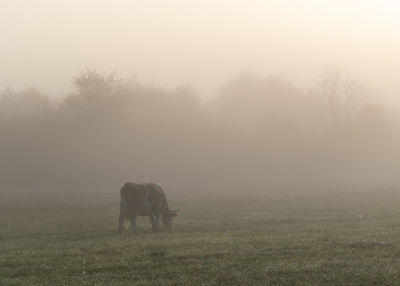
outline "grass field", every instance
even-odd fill
[[[400,195],[354,194],[345,194],[290,196],[269,196],[248,198],[234,197],[170,199],[170,206],[182,209],[171,231],[163,230],[156,234],[152,234],[148,218],[143,217],[138,220],[138,235],[127,232],[122,235],[116,233],[118,210],[118,194],[114,200],[45,201],[41,203],[14,201],[0,202],[0,285],[289,285],[400,285]]]

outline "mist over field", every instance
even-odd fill
[[[400,80],[400,0],[169,0],[0,0],[0,285],[133,285],[137,286],[328,285],[400,285]]]
[[[172,89],[143,84],[139,81],[121,79],[114,73],[102,74],[92,70],[85,71],[73,78],[74,90],[58,102],[34,89],[18,91],[4,90],[0,97],[0,123],[2,159],[0,174],[2,195],[9,193],[62,192],[73,193],[117,193],[124,181],[157,182],[173,193],[239,192],[252,194],[259,192],[293,191],[362,190],[393,189],[399,187],[398,167],[399,121],[381,104],[371,101],[367,90],[351,76],[332,68],[326,68],[317,77],[315,84],[304,90],[286,79],[278,76],[261,77],[248,74],[240,74],[225,83],[219,90],[219,95],[206,103],[201,101],[195,90],[185,86]]]
[[[399,123],[398,76],[399,24],[397,14],[400,8],[396,1],[335,1],[235,1],[177,1],[107,1],[57,2],[46,0],[34,1],[7,1],[0,2],[0,29],[2,45],[0,76],[0,191],[2,195],[32,193],[116,193],[125,181],[157,182],[170,192],[191,194],[240,192],[245,193],[276,192],[291,190],[298,192],[340,190],[392,190],[399,187]]]

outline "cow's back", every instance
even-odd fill
[[[156,210],[159,205],[161,205],[161,201],[163,197],[163,192],[161,188],[157,185],[153,183],[139,184],[128,182],[122,188],[120,192],[121,194],[121,204],[120,215],[124,217],[132,217],[138,214],[141,215],[147,215],[151,212]]]

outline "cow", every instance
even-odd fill
[[[153,183],[138,184],[130,182],[126,182],[120,191],[121,200],[120,203],[120,211],[118,232],[122,234],[123,225],[126,220],[131,221],[133,233],[136,233],[136,222],[137,216],[149,216],[153,232],[157,232],[160,219],[162,219],[164,226],[169,229],[172,227],[172,221],[174,217],[176,217],[179,210],[170,210],[168,206],[165,194],[161,187]]]

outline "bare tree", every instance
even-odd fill
[[[334,121],[340,121],[348,118],[353,115],[356,110],[360,107],[365,97],[365,94],[362,85],[350,74],[341,72],[337,69],[333,68],[326,68],[321,74],[317,86],[318,93],[327,99],[328,107],[330,113]]]

